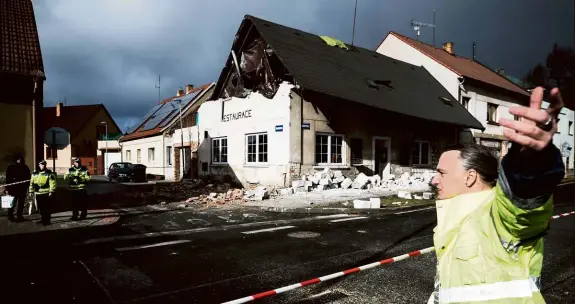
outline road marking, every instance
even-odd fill
[[[346,214],[335,214],[333,215],[317,216],[313,218],[317,219],[323,219],[340,218],[349,217],[352,215]]]
[[[409,213],[421,211],[432,209],[435,209],[435,207],[427,207],[429,208],[425,208],[413,210],[400,212],[394,213],[395,215]]]
[[[328,222],[335,222],[333,223],[337,222],[350,221],[355,220],[366,219],[370,217],[350,217],[352,218],[347,218],[332,220]]]
[[[126,247],[116,248],[115,250],[120,252],[125,251],[136,250],[150,248],[157,247],[166,246],[191,242],[190,240],[177,240],[175,241],[171,241],[158,243],[145,245]]]
[[[283,227],[278,227],[263,229],[250,231],[242,232],[244,234],[252,234],[264,232],[268,232],[273,231],[286,229],[295,228],[295,226],[281,226]]]

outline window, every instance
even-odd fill
[[[247,163],[267,163],[268,159],[268,140],[267,133],[262,133],[260,134],[252,134],[246,136],[246,147]]]
[[[155,148],[149,148],[148,151],[148,163],[152,163],[155,162]]]
[[[315,160],[316,164],[342,164],[343,162],[342,151],[343,135],[338,135],[316,134],[315,153]]]
[[[574,123],[573,121],[569,121],[568,126],[568,135],[572,135],[570,136],[574,135]]]
[[[96,128],[96,136],[97,140],[105,140],[106,130],[106,126],[101,125],[97,125]]]
[[[430,145],[429,141],[415,141],[413,145],[412,152],[412,164],[415,165],[429,165],[430,163]]]
[[[138,164],[141,163],[141,149],[137,149],[136,154],[137,154],[136,157],[137,158],[136,161]]]
[[[462,104],[465,109],[469,110],[469,107],[470,97],[462,97]]]
[[[498,105],[494,104],[488,103],[487,118],[487,122],[493,124],[497,124],[497,115]]]
[[[126,161],[129,161],[127,162],[131,161],[131,152],[132,151],[128,150],[126,152]]]
[[[172,155],[173,147],[171,146],[167,146],[166,149],[166,161],[168,166],[172,166],[173,164],[172,159]]]
[[[46,159],[57,159],[57,149],[54,149],[54,150],[50,147],[46,147]]]
[[[227,137],[223,137],[219,138],[213,138],[212,141],[212,163],[227,163]],[[267,146],[266,148],[266,153],[267,151]],[[266,157],[266,162],[267,160],[267,155]]]
[[[351,158],[352,164],[362,164],[363,162],[363,143],[362,139],[358,138],[352,138],[350,142],[351,154]]]

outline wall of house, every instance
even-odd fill
[[[290,91],[293,86],[283,82],[273,99],[268,99],[257,93],[253,93],[245,98],[237,98],[221,99],[206,102],[199,108],[199,145],[198,149],[199,169],[200,176],[210,176],[222,178],[226,176],[233,181],[238,182],[247,187],[250,183],[279,186],[287,185],[287,166],[290,156]],[[267,133],[267,163],[247,163],[246,148],[246,134]],[[214,163],[212,157],[212,140],[226,136],[228,148],[227,163]]]
[[[108,128],[108,134],[116,134],[122,132],[115,125],[113,119],[108,115],[106,111],[102,108],[89,120],[83,128],[72,140],[72,145],[76,146],[74,153],[73,157],[96,157],[97,153],[99,137],[97,139],[97,125],[103,125],[102,122],[107,122]],[[66,107],[62,107],[62,111],[66,111]]]
[[[11,164],[16,153],[23,153],[27,164],[31,170],[34,170],[33,132],[32,127],[32,107],[28,105],[24,105],[0,103],[0,175],[3,175],[8,165]]]
[[[303,92],[305,102],[301,103],[303,123],[307,128],[302,130],[303,137],[301,147],[302,161],[299,175],[321,170],[327,167],[342,171],[346,176],[353,177],[360,172],[370,175],[379,174],[381,170],[375,172],[374,139],[386,141],[389,162],[385,167],[384,174],[399,174],[407,172],[421,171],[434,168],[443,147],[457,142],[458,127],[436,123],[372,108],[355,103],[336,99],[323,95]],[[342,163],[334,164],[316,164],[316,138],[317,134],[334,134],[343,136],[342,153]],[[421,165],[412,163],[412,147],[416,140],[430,141],[430,148],[427,156],[430,161],[426,164]],[[352,139],[361,139],[362,145],[361,162],[352,163],[351,154],[351,145]],[[292,93],[295,101],[292,105],[292,110],[298,111],[299,94]],[[296,170],[291,170],[291,178],[295,180],[299,177]],[[297,155],[298,151],[293,151],[294,144],[292,144],[292,155]],[[292,125],[298,125],[297,121],[292,121]],[[291,140],[298,141],[293,136]],[[292,156],[292,163],[296,160]]]
[[[122,142],[122,156],[124,161],[147,166],[146,173],[156,175],[165,175],[165,166],[163,165],[164,153],[164,138],[163,134],[154,136]],[[154,148],[154,161],[149,161],[148,149]],[[139,148],[141,152],[141,158],[138,162],[137,155],[137,151]],[[127,151],[131,151],[131,157],[127,158]]]
[[[447,68],[442,64],[427,56],[418,50],[391,34],[390,33],[377,49],[376,52],[392,58],[418,66],[422,66],[437,80],[446,88],[453,97],[458,98],[459,90],[459,84],[458,75],[454,72]]]
[[[47,167],[54,171],[58,174],[65,174],[72,165],[72,149],[73,151],[71,144],[62,149],[58,149],[56,152],[56,158],[55,163],[52,158],[49,158],[47,153],[48,147],[47,145],[44,145],[44,158],[47,162]],[[53,167],[55,164],[55,170]]]

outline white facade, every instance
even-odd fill
[[[563,155],[563,159],[566,166],[568,170],[575,168],[575,161],[574,163],[575,156],[574,141],[575,115],[574,111],[567,108],[563,108],[558,117],[559,118],[558,127],[558,131],[553,137],[553,143],[559,148]],[[543,108],[548,108],[549,104],[548,102],[543,102]]]
[[[123,160],[135,164],[142,164],[146,166],[146,174],[165,175],[165,166],[163,166],[165,145],[164,143],[165,139],[163,133],[155,136],[127,141],[121,143],[122,147]]]
[[[501,118],[515,119],[509,112],[509,108],[517,105],[518,101],[506,96],[475,87],[459,80],[460,76],[449,68],[390,33],[376,50],[379,53],[404,62],[423,67],[457,99],[461,96],[460,101],[477,120],[485,127],[485,131],[471,130],[475,142],[498,148],[504,154],[507,150],[502,127],[495,123]],[[573,110],[563,109],[560,119],[560,132],[554,136],[554,142],[558,148],[564,142],[573,144],[573,131],[569,132],[569,128],[573,129]],[[570,149],[569,168],[573,169],[573,149]],[[473,140],[465,137],[465,132],[462,136],[462,140]]]
[[[198,150],[199,170],[200,175],[230,175],[243,184],[254,183],[260,184],[284,186],[287,182],[288,165],[290,157],[290,92],[293,85],[282,83],[273,99],[268,99],[258,93],[251,93],[247,98],[229,98],[206,102],[199,108],[199,146]],[[178,140],[178,136],[174,136],[174,141]]]

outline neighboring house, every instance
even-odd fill
[[[43,109],[44,133],[48,128],[57,127],[65,129],[70,135],[70,144],[63,149],[54,151],[49,147],[44,144],[44,157],[48,163],[48,168],[52,168],[55,162],[55,171],[59,174],[65,173],[72,164],[72,158],[80,158],[82,162],[89,170],[91,174],[96,174],[99,172],[97,167],[98,145],[98,141],[105,137],[106,133],[106,124],[109,135],[122,133],[121,131],[103,104],[85,105],[72,105],[66,106],[60,102],[54,107],[46,107]]]
[[[162,101],[151,109],[137,125],[120,138],[119,143],[121,147],[123,161],[140,164],[147,166],[146,173],[163,177],[168,180],[179,180],[182,176],[181,172],[198,171],[193,168],[193,163],[197,164],[197,161],[192,162],[197,146],[197,134],[193,137],[188,136],[182,144],[181,133],[174,134],[174,129],[180,129],[180,101],[181,99],[182,126],[188,130],[197,125],[196,112],[199,106],[206,100],[211,97],[215,83],[210,83],[197,88],[190,85],[186,85],[186,91],[179,89],[176,95]],[[183,163],[187,164],[185,169]],[[184,153],[180,153],[183,148]]]
[[[566,166],[566,170],[572,173],[575,167],[575,149],[573,149],[575,141],[574,132],[574,128],[575,114],[573,110],[566,107],[564,107],[561,111],[558,117],[559,120],[557,133],[553,137],[553,143],[559,148],[563,155],[563,160]],[[542,107],[546,109],[549,107],[549,103],[544,100]]]
[[[232,180],[247,186],[254,184],[286,186],[308,172],[328,168],[340,170],[346,176],[353,177],[360,172],[368,174],[396,174],[416,170],[432,170],[440,152],[446,145],[457,143],[459,130],[463,128],[482,128],[481,124],[472,116],[423,68],[404,63],[363,48],[351,46],[329,37],[319,36],[247,15],[244,19],[235,37],[231,52],[220,75],[212,99],[201,106],[199,112],[199,146],[200,175]]]
[[[0,5],[0,143],[0,175],[4,172],[17,153],[23,153],[27,164],[33,169],[36,162],[43,157],[43,136],[41,125],[41,116],[43,105],[43,84],[45,80],[43,63],[32,1],[28,0],[1,0]]]
[[[377,49],[377,52],[405,62],[424,67],[475,117],[485,126],[485,131],[471,130],[472,139],[467,136],[466,140],[474,140],[477,143],[491,147],[497,155],[502,156],[506,153],[509,146],[503,135],[503,128],[497,122],[500,117],[511,119],[518,119],[509,114],[509,107],[519,105],[528,105],[530,93],[525,89],[533,85],[524,82],[517,78],[507,74],[501,68],[495,71],[475,60],[456,55],[453,44],[449,42],[444,44],[443,48],[437,48],[391,31]],[[573,146],[573,109],[564,108],[560,114],[559,131],[554,137],[554,143],[565,151],[564,158],[569,169],[573,169],[574,150],[568,148]],[[545,101],[543,107],[549,106]]]
[[[506,153],[509,146],[503,135],[503,129],[497,122],[500,117],[515,119],[508,111],[510,107],[518,104],[528,105],[530,95],[527,91],[475,60],[456,55],[453,43],[449,42],[444,44],[443,48],[437,48],[428,44],[407,37],[391,31],[377,48],[378,53],[415,65],[424,67],[440,83],[484,126],[485,130],[467,130],[462,137],[467,141],[472,141],[492,148],[497,155],[501,156]]]

